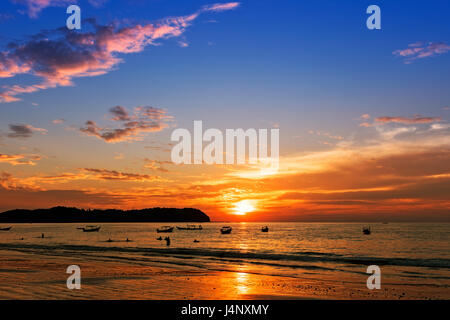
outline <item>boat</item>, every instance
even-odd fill
[[[363,227],[363,234],[368,235],[372,234],[371,233],[370,227],[366,228],[368,227]]]
[[[0,228],[0,231],[8,231],[13,227],[9,226],[11,227],[6,227]]]
[[[181,227],[177,226],[177,229],[180,230],[201,230],[203,229],[201,225],[195,226],[197,225],[188,225],[185,227]]]
[[[262,228],[261,231],[264,232],[268,232],[269,230],[268,226],[266,226]]]
[[[173,232],[174,227],[168,226],[162,226],[161,228],[157,228],[157,233],[169,233]]]
[[[225,226],[220,229],[221,234],[230,234],[232,230],[232,227],[228,226]]]
[[[101,227],[99,226],[87,226],[82,228],[83,232],[97,232],[99,231]]]

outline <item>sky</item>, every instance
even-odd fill
[[[450,221],[450,26],[444,14],[450,10],[449,1],[325,1],[294,1],[250,0],[223,2],[196,0],[3,0],[0,5],[0,211],[16,208],[39,208],[59,205],[92,208],[196,207],[216,221]],[[194,120],[202,120],[204,128],[233,129],[279,129],[279,171],[265,173],[259,165],[175,164],[171,161],[171,133],[179,127],[193,131]],[[66,8],[75,3],[81,8],[81,30],[68,30]],[[366,8],[374,3],[381,8],[381,30],[368,30]]]

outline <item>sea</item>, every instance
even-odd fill
[[[71,223],[59,224],[7,224],[0,227],[12,226],[11,231],[0,231],[0,254],[9,259],[20,253],[52,256],[85,258],[102,257],[119,261],[144,262],[150,265],[199,270],[245,272],[269,276],[288,277],[305,277],[334,281],[341,279],[360,281],[361,276],[368,276],[367,267],[373,265],[380,267],[383,283],[404,283],[415,286],[436,286],[442,288],[450,288],[450,223],[299,223],[213,223],[201,223],[203,230],[175,230],[171,233],[157,233],[156,229],[164,225],[185,227],[184,223],[103,223],[99,232],[84,232],[78,228],[84,225]],[[220,234],[222,226],[232,226],[231,234]],[[364,235],[361,228],[370,226],[371,235]],[[269,232],[260,231],[263,226],[269,226]],[[170,246],[163,240],[170,236]]]

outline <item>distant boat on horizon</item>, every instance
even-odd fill
[[[363,234],[368,235],[372,234],[371,233],[371,231],[370,227],[363,227]]]
[[[161,228],[157,228],[157,233],[169,233],[173,232],[174,227],[168,226],[162,226]]]
[[[13,227],[9,226],[11,227],[6,227],[0,228],[0,231],[8,231]]]
[[[181,227],[177,226],[177,229],[180,230],[203,230],[202,226],[201,225],[195,226],[197,225],[188,225],[185,227]]]
[[[232,227],[228,226],[225,226],[220,229],[221,234],[230,234],[232,230]]]
[[[268,232],[269,231],[269,227],[267,226],[264,227],[260,230],[263,232]]]

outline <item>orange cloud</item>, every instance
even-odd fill
[[[375,119],[378,122],[388,123],[391,122],[409,124],[416,124],[427,123],[438,122],[442,120],[442,118],[438,117],[423,117],[417,116],[413,118],[401,117],[390,117],[387,116],[383,117],[379,117]]]
[[[41,159],[41,157],[36,155],[29,156],[18,154],[20,155],[14,155],[0,154],[0,162],[7,163],[8,163],[15,166],[18,165],[30,165],[34,166],[36,163],[33,161],[37,161]]]
[[[163,161],[147,159],[144,159],[145,163],[144,168],[155,170],[163,172],[168,172],[170,171],[162,166],[163,165],[170,165],[174,164],[170,161]]]
[[[277,221],[284,220],[333,221],[428,220],[450,220],[450,138],[448,125],[414,131],[411,135],[390,134],[386,140],[386,132],[371,130],[376,136],[365,136],[367,140],[341,140],[335,146],[324,151],[313,151],[281,155],[279,171],[268,174],[262,173],[259,167],[250,165],[236,166],[173,166],[168,161],[145,159],[144,166],[149,169],[163,172],[170,165],[170,171],[165,179],[153,174],[149,175],[135,171],[106,168],[94,168],[85,165],[76,171],[44,176],[40,175],[21,178],[2,176],[4,189],[8,189],[8,197],[14,191],[31,197],[38,203],[36,193],[43,192],[44,204],[48,203],[49,195],[58,195],[72,203],[78,202],[78,206],[130,208],[142,208],[152,206],[173,206],[184,207],[197,207],[203,210],[215,220],[254,221],[268,220]],[[109,118],[115,125],[137,120],[134,112],[115,107],[110,112]],[[241,216],[233,215],[237,204],[251,199],[254,209]],[[136,165],[136,161],[128,157],[119,164],[128,166]],[[158,117],[159,111],[149,110],[150,114],[157,113],[151,117]],[[140,160],[137,165],[141,170],[143,165]],[[52,205],[61,204],[54,201]]]
[[[142,174],[128,173],[121,172],[113,170],[85,168],[81,170],[85,172],[91,177],[95,177],[96,179],[107,180],[111,180],[132,181],[154,181],[159,179],[159,177]]]
[[[68,172],[56,175],[44,176],[34,176],[21,179],[27,186],[37,186],[48,183],[53,184],[62,184],[76,180],[95,180],[99,181],[103,180],[110,181],[120,181],[143,182],[150,182],[159,180],[161,177],[144,174],[133,173],[117,171],[117,170],[100,169],[90,168],[81,168],[75,173]]]

